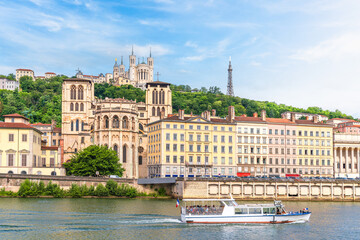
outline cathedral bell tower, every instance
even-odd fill
[[[132,82],[135,78],[135,76],[136,72],[135,74],[136,62],[136,56],[134,55],[134,51],[132,46],[132,52],[130,56],[129,57],[129,77]]]
[[[153,63],[154,65],[153,59],[151,53],[151,48],[150,50],[150,54],[148,58],[147,59],[147,64],[149,67],[149,76],[148,80],[151,81],[153,81],[153,70],[154,66]]]

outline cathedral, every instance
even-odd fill
[[[153,77],[154,61],[151,55],[151,51],[146,63],[145,64],[144,57],[141,62],[139,57],[137,65],[136,63],[136,57],[132,48],[132,52],[129,58],[129,67],[128,71],[125,70],[125,66],[123,62],[123,57],[121,57],[121,61],[120,66],[115,58],[115,63],[113,69],[113,84],[118,86],[123,85],[130,84],[136,87],[140,88],[144,90],[146,86],[146,83],[153,82]]]
[[[120,161],[125,169],[124,177],[129,178],[147,177],[147,124],[148,124],[172,113],[172,101],[170,84],[158,81],[152,82],[152,58],[148,57],[148,64],[145,66],[139,65],[131,67],[135,62],[135,55],[130,55],[130,68],[128,72],[123,71],[123,77],[127,76],[134,81],[138,81],[146,91],[146,98],[145,102],[138,102],[121,98],[113,99],[109,98],[99,99],[94,96],[94,81],[90,79],[78,78],[64,79],[62,87],[62,119],[63,153],[64,161],[68,161],[73,154],[93,144],[107,146],[117,152]],[[124,68],[120,65],[119,71]]]

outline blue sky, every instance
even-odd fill
[[[72,76],[78,67],[86,74],[111,73],[114,59],[124,56],[126,67],[132,44],[138,58],[147,57],[151,46],[155,64],[155,72],[161,72],[160,80],[176,84],[187,84],[194,88],[216,86],[226,93],[228,57],[232,57],[234,89],[236,95],[250,99],[274,101],[300,107],[316,106],[333,110],[337,109],[360,118],[360,103],[357,99],[360,86],[360,1],[356,0],[277,0],[229,0],[225,1],[207,0],[156,0],[150,1],[136,0],[101,1],[83,0],[52,0],[8,1],[0,0],[0,74],[14,73],[16,68],[32,68],[36,75],[43,75],[47,70]]]

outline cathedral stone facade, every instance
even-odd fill
[[[116,151],[123,166],[125,168],[124,177],[130,178],[147,177],[147,125],[148,124],[172,113],[171,94],[170,84],[158,81],[147,83],[143,86],[146,88],[146,102],[138,102],[121,98],[114,99],[108,98],[102,99],[95,99],[94,92],[94,82],[90,80],[75,78],[73,79],[66,79],[63,81],[62,104],[62,134],[64,141],[64,161],[69,160],[73,154],[86,147],[93,144],[101,145],[105,145]]]

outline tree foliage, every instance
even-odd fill
[[[73,155],[69,162],[62,164],[66,169],[67,175],[84,176],[96,176],[97,170],[101,176],[114,175],[122,176],[124,169],[119,161],[117,154],[114,150],[107,148],[109,147],[103,146],[92,145],[84,149]]]

